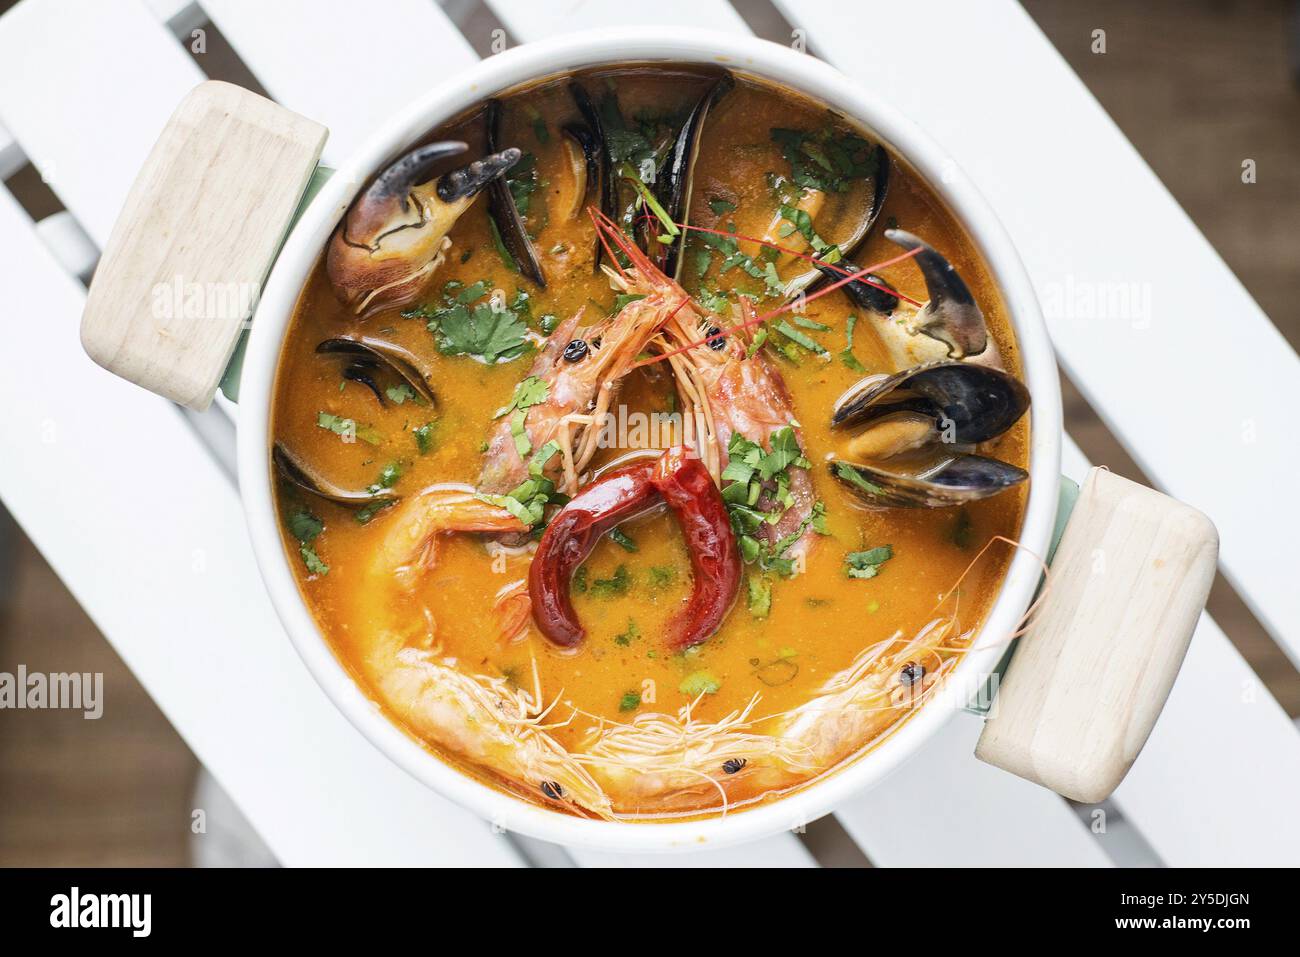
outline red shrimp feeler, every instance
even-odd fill
[[[529,586],[534,622],[549,641],[564,648],[578,647],[586,635],[571,602],[570,590],[571,578],[602,536],[614,527],[664,502],[681,525],[692,566],[694,587],[687,603],[669,622],[666,630],[668,644],[675,652],[699,644],[715,634],[736,601],[742,577],[742,562],[724,503],[704,464],[690,447],[680,446],[666,450],[660,458],[615,471],[586,487],[559,511],[546,528],[529,571]]]

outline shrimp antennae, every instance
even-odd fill
[[[771,241],[747,235],[684,223],[675,223],[678,228],[754,243],[806,261],[816,266],[823,266],[841,275],[855,278],[860,282],[889,294],[919,308],[924,304],[899,291],[876,282],[838,264],[811,254],[789,248]],[[657,222],[657,217],[651,217]]]
[[[710,343],[747,328],[761,324],[796,307],[796,301],[792,300],[777,308],[737,324],[671,351],[661,353],[636,363],[632,368],[637,368],[661,361]],[[873,271],[885,268],[915,256],[920,251],[919,247],[882,262],[867,266],[803,298],[805,304],[823,296]]]

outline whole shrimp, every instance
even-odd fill
[[[673,307],[665,320],[659,342],[672,369],[682,407],[687,442],[696,445],[716,483],[721,484],[733,436],[740,436],[770,450],[774,431],[791,427],[801,449],[803,442],[790,394],[781,375],[760,350],[750,356],[746,341],[736,336],[723,336],[724,322],[697,304],[679,284],[657,269],[646,255],[609,222],[597,217],[598,228],[604,240],[614,244],[631,265],[618,271],[605,267],[612,283],[627,293],[670,302]],[[800,532],[798,539],[786,549],[786,555],[797,560],[805,556],[815,537],[809,520],[817,500],[807,468],[789,469],[790,504],[775,524],[764,523],[757,535],[771,545]],[[757,506],[765,511],[776,504],[762,499]],[[742,298],[742,308],[748,309],[748,300]],[[690,343],[704,343],[686,350]]]

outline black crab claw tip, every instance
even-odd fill
[[[469,164],[444,174],[438,181],[436,189],[438,197],[446,204],[475,195],[493,181],[513,167],[523,157],[520,149],[512,147],[484,157]]]
[[[922,312],[923,319],[922,332],[950,345],[950,356],[955,358],[982,353],[987,346],[987,330],[983,316],[969,289],[952,264],[928,243],[911,233],[895,228],[886,230],[884,234],[888,240],[909,251],[921,249],[914,258],[926,284],[929,300]]]
[[[376,179],[368,191],[372,198],[405,197],[412,187],[427,181],[436,165],[445,158],[463,153],[468,149],[467,143],[459,141],[443,141],[416,147],[385,169]]]
[[[941,300],[960,305],[974,304],[974,300],[966,285],[950,262],[925,241],[907,231],[895,228],[885,230],[885,238],[909,251],[920,247],[921,251],[915,258],[917,266],[922,272],[932,302]]]

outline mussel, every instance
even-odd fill
[[[816,190],[807,190],[799,205],[806,213],[810,205],[815,211],[812,220],[817,233],[824,241],[835,247],[838,257],[833,265],[814,264],[813,268],[791,279],[786,285],[786,296],[792,296],[801,292],[809,294],[849,273],[861,271],[848,259],[856,254],[870,236],[888,194],[891,162],[884,146],[874,145],[873,152],[876,163],[875,171],[860,192],[845,194],[834,198],[832,208],[825,208],[828,197]],[[863,290],[873,289],[867,283],[858,283]]]
[[[349,508],[368,508],[398,501],[399,496],[389,488],[374,486],[364,489],[351,489],[340,486],[325,477],[292,454],[283,443],[276,442],[272,451],[272,459],[277,472],[285,480],[310,494]]]
[[[386,393],[375,379],[376,374],[382,370],[408,385],[417,397],[432,405],[436,405],[436,396],[431,383],[432,374],[415,354],[401,345],[370,337],[354,336],[329,338],[319,343],[315,350],[318,355],[339,358],[344,362],[343,375],[345,379],[358,382],[372,391],[381,405],[386,404]]]
[[[969,362],[942,360],[893,374],[867,377],[846,391],[833,408],[831,422],[834,429],[854,432],[846,444],[847,458],[831,458],[832,475],[872,504],[893,507],[947,507],[995,495],[1026,480],[1029,475],[1017,466],[974,453],[971,449],[1008,431],[1030,407],[1030,394],[1016,378],[998,369]]]
[[[540,261],[514,197],[504,177],[498,177],[488,185],[488,212],[497,234],[518,268],[519,272],[542,288],[546,289],[546,280]],[[499,146],[502,111],[500,100],[493,99],[488,101],[486,112],[486,147],[490,155],[495,153]]]
[[[685,223],[689,213],[702,132],[709,113],[719,100],[736,85],[731,73],[724,71],[700,99],[679,131],[662,174],[656,183],[656,196],[674,223]],[[662,252],[661,270],[679,281],[688,231],[682,228],[670,244],[654,243]]]
[[[638,216],[635,211],[645,200],[645,190],[673,224],[685,222],[689,210],[701,135],[710,110],[736,84],[732,75],[724,69],[712,82],[675,133],[651,145],[655,169],[649,178],[643,169],[634,169],[625,158],[616,169],[613,141],[627,133],[627,126],[614,92],[608,90],[597,104],[582,84],[576,81],[570,84],[570,93],[584,121],[583,127],[599,145],[600,210],[612,220],[633,227],[639,243],[655,265],[669,276],[679,278],[687,235],[686,230],[678,230],[669,243],[660,241],[668,226],[647,208]],[[599,267],[601,249],[598,242],[596,262]]]
[[[356,198],[333,235],[327,252],[327,271],[337,297],[361,316],[378,309],[401,304],[420,296],[446,253],[448,232],[485,186],[496,181],[521,159],[521,151],[513,148],[490,154],[433,179],[434,170],[448,158],[466,152],[466,143],[444,140],[415,148],[388,167]]]

